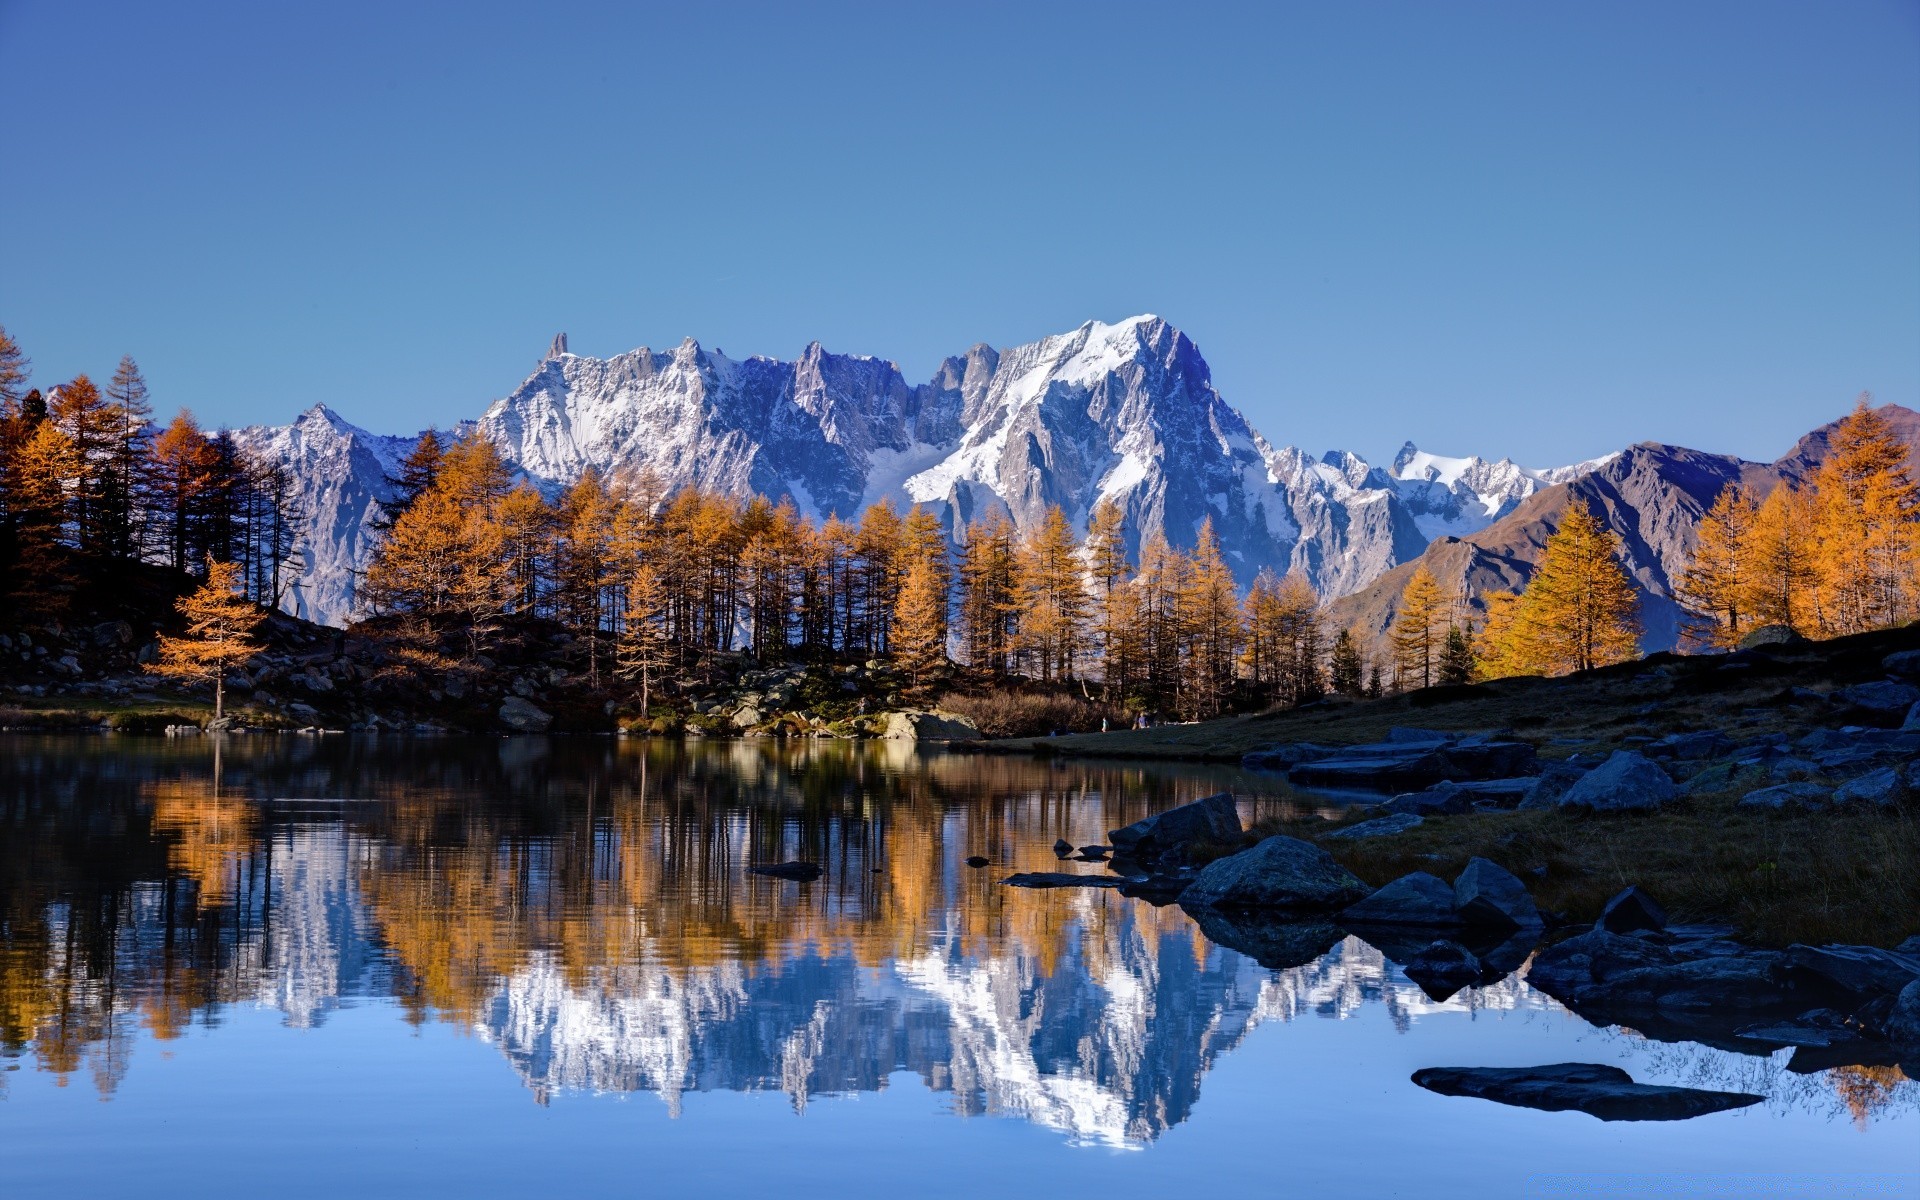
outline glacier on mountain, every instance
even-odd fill
[[[1276,449],[1221,397],[1197,345],[1160,317],[1144,315],[1111,324],[1097,322],[1001,352],[982,344],[943,362],[927,384],[910,385],[891,361],[830,353],[814,342],[793,362],[758,356],[736,360],[689,339],[663,353],[643,347],[604,360],[571,353],[560,336],[531,375],[469,426],[491,439],[516,471],[551,495],[592,469],[614,476],[647,471],[666,489],[689,486],[790,498],[808,515],[853,517],[879,499],[934,508],[959,540],[967,523],[998,511],[1026,529],[1057,504],[1082,531],[1095,504],[1109,499],[1124,509],[1132,551],[1151,533],[1186,547],[1209,519],[1228,562],[1243,586],[1263,569],[1301,572],[1327,598],[1349,594],[1420,553],[1432,538],[1482,529],[1540,488],[1571,479],[1598,464],[1532,471],[1505,460],[1451,459],[1405,447],[1386,471],[1344,451],[1314,457],[1290,446]],[[306,522],[301,577],[288,606],[302,616],[340,625],[353,615],[355,585],[375,546],[374,522],[399,462],[416,438],[374,436],[318,406],[287,427],[251,427],[235,435],[244,447],[282,463],[298,477]]]

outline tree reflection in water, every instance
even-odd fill
[[[1309,932],[1266,941],[1306,949],[1274,970],[1210,943],[1184,914],[1098,890],[1034,893],[997,884],[1011,870],[1057,869],[1052,843],[1102,841],[1106,830],[1178,802],[1233,789],[1247,817],[1304,802],[1238,771],[916,753],[910,747],[744,741],[698,745],[582,739],[387,741],[280,737],[198,742],[8,737],[0,758],[0,1045],[65,1079],[85,1069],[103,1095],[113,1092],[139,1038],[173,1039],[191,1022],[216,1025],[231,1004],[270,1005],[302,1027],[359,998],[393,998],[411,1020],[457,1022],[497,1047],[540,1100],[568,1089],[657,1093],[674,1110],[687,1090],[782,1090],[800,1110],[815,1095],[877,1089],[902,1070],[949,1096],[955,1112],[1017,1115],[1094,1143],[1137,1144],[1187,1118],[1210,1066],[1259,1023],[1384,1006],[1398,1029],[1432,1010],[1556,1008],[1513,978],[1435,1005],[1365,942]],[[1887,1104],[1912,1104],[1913,1085],[1892,1072],[1828,1072],[1815,1086],[1862,1121]],[[1772,1062],[1693,1047],[1694,1073],[1740,1075],[1739,1087],[1816,1101]],[[746,874],[749,863],[799,858],[825,864],[826,877],[805,886]],[[993,859],[988,871],[963,866],[970,853]]]

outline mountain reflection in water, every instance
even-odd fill
[[[1123,1147],[1149,1141],[1190,1116],[1209,1069],[1260,1023],[1384,1006],[1402,1031],[1422,1012],[1558,1007],[1512,978],[1435,1004],[1363,941],[1328,934],[1279,970],[1209,942],[1185,914],[1095,889],[1035,892],[998,885],[1011,870],[1102,869],[1054,861],[1053,841],[1100,842],[1108,829],[1202,794],[1234,790],[1248,818],[1304,804],[1273,781],[1233,771],[932,754],[906,747],[738,742],[686,745],[589,739],[381,742],[335,738],[234,738],[223,743],[9,737],[0,754],[0,953],[0,1045],[63,1077],[83,1072],[111,1096],[142,1039],[166,1041],[238,1004],[276,1008],[289,1026],[312,1027],[360,997],[395,1001],[412,1022],[457,1022],[497,1048],[540,1101],[567,1090],[657,1093],[675,1113],[687,1091],[784,1091],[798,1111],[814,1096],[879,1089],[902,1070],[949,1097],[954,1112],[1015,1115],[1085,1142]],[[826,877],[806,885],[746,874],[748,864],[798,858],[825,864]],[[1891,1100],[1904,1085],[1854,1090]],[[967,869],[968,854],[987,854],[993,868]]]

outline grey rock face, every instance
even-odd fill
[[[1380,807],[1389,814],[1427,816],[1461,814],[1471,810],[1471,801],[1465,789],[1449,781],[1444,781],[1418,792],[1399,795]]]
[[[1761,1095],[1639,1084],[1618,1067],[1594,1064],[1554,1064],[1535,1067],[1507,1068],[1427,1068],[1414,1073],[1411,1081],[1425,1089],[1449,1096],[1466,1096],[1545,1111],[1580,1111],[1603,1120],[1680,1120],[1761,1103]]]
[[[1249,849],[1211,862],[1179,896],[1183,906],[1228,909],[1269,909],[1293,911],[1334,911],[1364,899],[1370,889],[1318,847],[1295,838],[1275,835]]]
[[[1765,647],[1789,647],[1804,643],[1806,639],[1794,631],[1790,626],[1776,624],[1758,627],[1747,634],[1740,641],[1739,648],[1744,650]]]
[[[1339,915],[1341,922],[1360,924],[1434,926],[1452,926],[1460,923],[1454,904],[1455,890],[1438,877],[1425,872],[1414,872],[1393,881],[1358,903],[1343,910]]]
[[[1620,750],[1568,787],[1558,800],[1559,807],[1600,812],[1625,812],[1657,810],[1674,799],[1678,793],[1670,777],[1655,763],[1634,751]]]
[[[888,715],[883,738],[890,740],[923,741],[963,741],[979,739],[980,733],[970,720],[957,714],[920,712],[893,712]]]
[[[1505,869],[1485,858],[1473,857],[1454,884],[1454,907],[1461,920],[1469,924],[1511,928],[1541,925],[1541,919],[1530,894],[1520,880]]]
[[[520,695],[508,695],[498,709],[499,720],[511,729],[524,733],[542,733],[549,727],[552,721],[552,716]]]
[[[1788,968],[1820,977],[1845,991],[1860,995],[1898,992],[1920,977],[1920,959],[1897,952],[1868,946],[1829,945],[1820,947],[1793,945],[1786,950],[1785,961]]]
[[[1908,679],[1920,679],[1920,649],[1893,652],[1881,660],[1881,667],[1891,676]]]
[[[1274,448],[1223,400],[1195,343],[1162,319],[1144,315],[1112,324],[1097,323],[1000,352],[982,345],[945,361],[928,383],[912,385],[886,360],[807,347],[796,360],[734,359],[689,340],[668,351],[639,348],[604,360],[572,354],[558,335],[532,375],[472,423],[527,480],[552,493],[592,468],[610,477],[649,471],[659,485],[789,497],[808,515],[853,517],[877,499],[929,506],[955,529],[994,510],[1026,529],[1057,503],[1078,526],[1103,498],[1122,506],[1131,543],[1157,532],[1183,547],[1207,518],[1243,586],[1262,568],[1302,571],[1326,597],[1349,593],[1420,553],[1434,536],[1471,533],[1537,490],[1590,468],[1532,472],[1511,465],[1404,453],[1390,473],[1344,453],[1315,458],[1291,447]],[[309,525],[297,603],[303,616],[342,624],[353,612],[355,575],[370,559],[376,502],[391,498],[389,479],[416,438],[379,438],[316,408],[288,427],[241,430],[241,445],[294,472]]]

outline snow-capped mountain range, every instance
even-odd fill
[[[1343,451],[1316,457],[1290,446],[1276,448],[1222,398],[1195,343],[1164,320],[1146,314],[1110,325],[1097,322],[1001,352],[981,344],[944,362],[927,384],[909,385],[891,361],[809,347],[796,360],[732,359],[689,340],[666,352],[642,348],[604,359],[571,354],[563,334],[529,377],[473,423],[520,473],[546,491],[561,489],[591,467],[610,474],[650,469],[667,488],[689,485],[790,498],[809,515],[852,517],[882,498],[932,507],[960,538],[967,523],[998,508],[1024,529],[1057,503],[1081,530],[1095,504],[1110,497],[1125,510],[1131,543],[1155,531],[1184,547],[1208,517],[1243,585],[1264,568],[1301,571],[1329,599],[1357,591],[1442,536],[1463,536],[1489,525],[1542,488],[1577,477],[1605,461],[1532,471],[1505,460],[1438,457],[1408,444],[1385,470]],[[377,503],[391,494],[388,478],[417,437],[374,436],[317,405],[286,427],[252,427],[235,434],[243,446],[287,465],[301,481],[307,521],[302,578],[290,606],[309,619],[342,624],[353,614],[355,583],[371,554]]]

